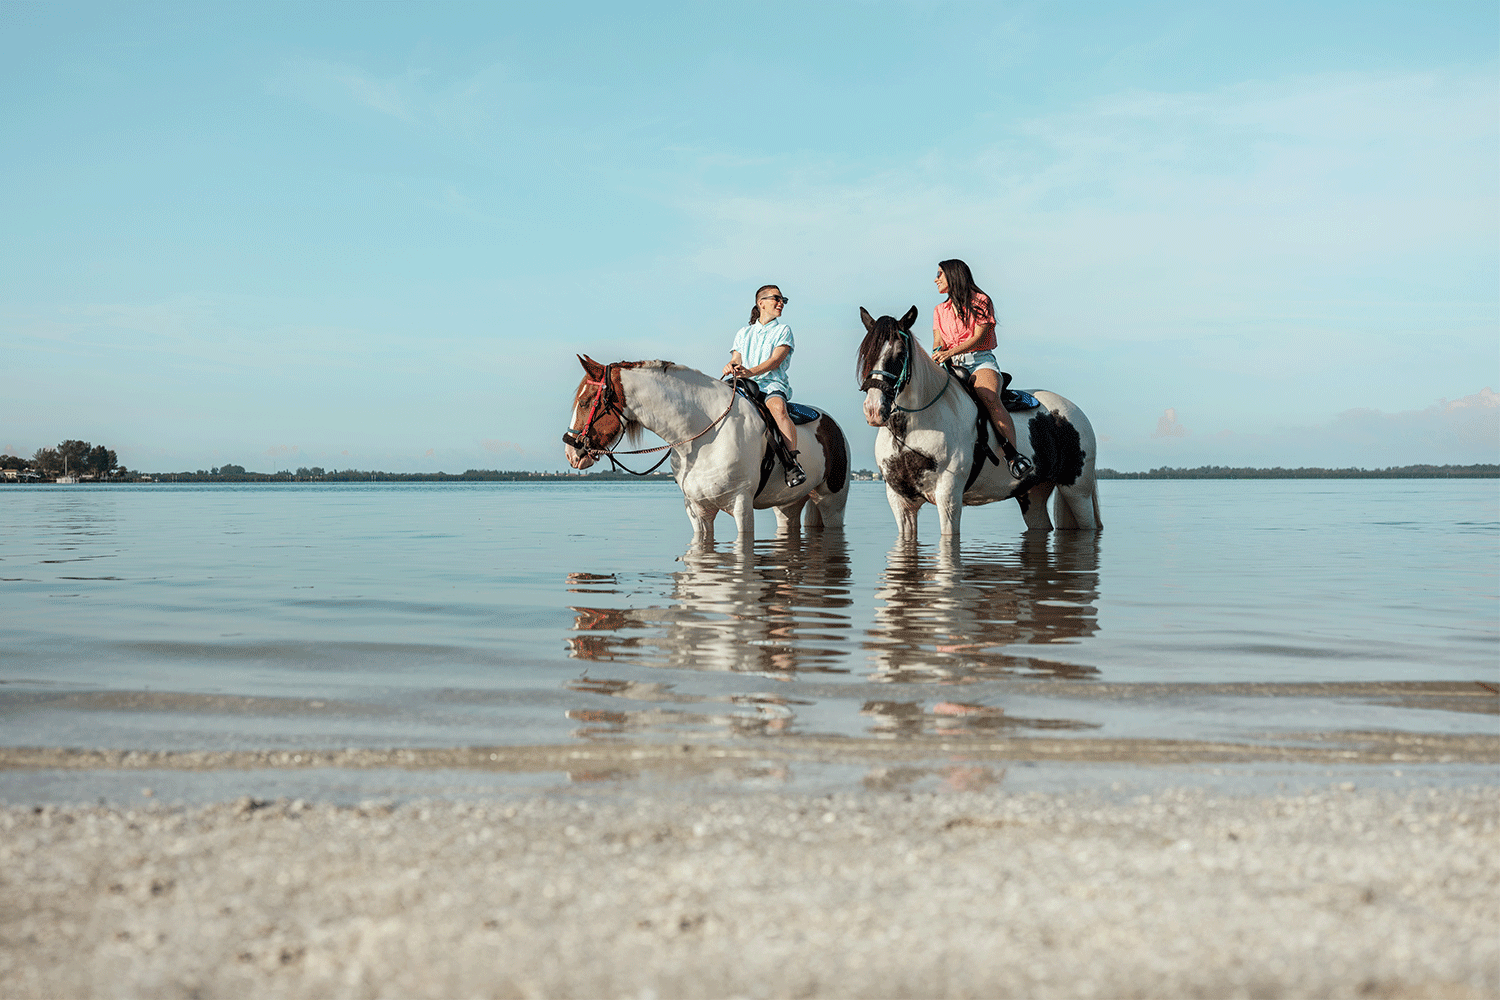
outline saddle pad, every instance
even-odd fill
[[[801,403],[787,402],[786,407],[789,415],[795,425],[801,425],[814,421],[822,415],[821,411]],[[763,409],[765,398],[755,383],[746,380],[741,382],[737,387],[737,392]]]
[[[787,409],[794,425],[802,425],[813,421],[821,416],[821,412],[809,406],[800,403],[792,402],[787,404]]]
[[[1038,407],[1041,403],[1031,394],[1022,390],[1015,390],[1007,388],[1002,394],[1002,402],[1007,412],[1019,412]]]

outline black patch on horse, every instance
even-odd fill
[[[825,492],[836,493],[842,490],[846,483],[849,470],[849,457],[844,437],[831,419],[826,419],[817,427],[816,438],[823,449],[825,461],[825,473],[824,478]]]
[[[905,499],[914,501],[922,498],[921,480],[936,469],[938,462],[931,456],[913,449],[900,452],[888,462],[885,471],[885,478],[888,486]]]
[[[1036,476],[1031,478],[1048,481],[1063,486],[1073,485],[1084,470],[1085,456],[1078,430],[1060,414],[1054,412],[1033,418],[1029,426],[1029,436],[1033,451]]]

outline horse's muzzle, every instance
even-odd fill
[[[584,437],[579,435],[571,429],[562,436],[565,447],[565,456],[572,468],[579,469],[587,469],[597,461],[597,453]]]

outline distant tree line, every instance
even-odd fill
[[[435,473],[399,473],[357,470],[325,470],[320,467],[299,467],[295,472],[290,470],[267,473],[247,471],[241,466],[229,465],[212,469],[171,473],[152,473],[149,477],[162,482],[466,482],[493,481],[635,481],[639,479],[650,481],[672,481],[669,473],[658,473],[642,477],[616,472],[573,473],[470,469],[461,474]]]
[[[1192,469],[1162,467],[1146,472],[1120,472],[1106,468],[1097,469],[1098,479],[1297,479],[1500,478],[1500,464],[1475,464],[1471,465],[1417,465],[1370,470],[1355,468],[1332,469],[1318,467],[1280,468],[1250,468],[1215,466],[1204,466]]]
[[[93,445],[89,442],[71,439],[61,442],[56,448],[38,448],[30,459],[9,455],[0,456],[0,468],[32,473],[43,478],[53,478],[65,474],[101,478],[125,476],[129,472],[118,464],[116,452],[101,445]]]

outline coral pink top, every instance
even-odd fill
[[[969,323],[961,323],[951,301],[946,300],[935,307],[933,319],[934,332],[938,335],[942,348],[946,350],[959,345],[972,336],[977,326],[989,324],[992,328],[977,344],[970,348],[971,351],[994,350],[998,344],[994,329],[995,320],[991,299],[984,292],[976,292],[973,297]]]

